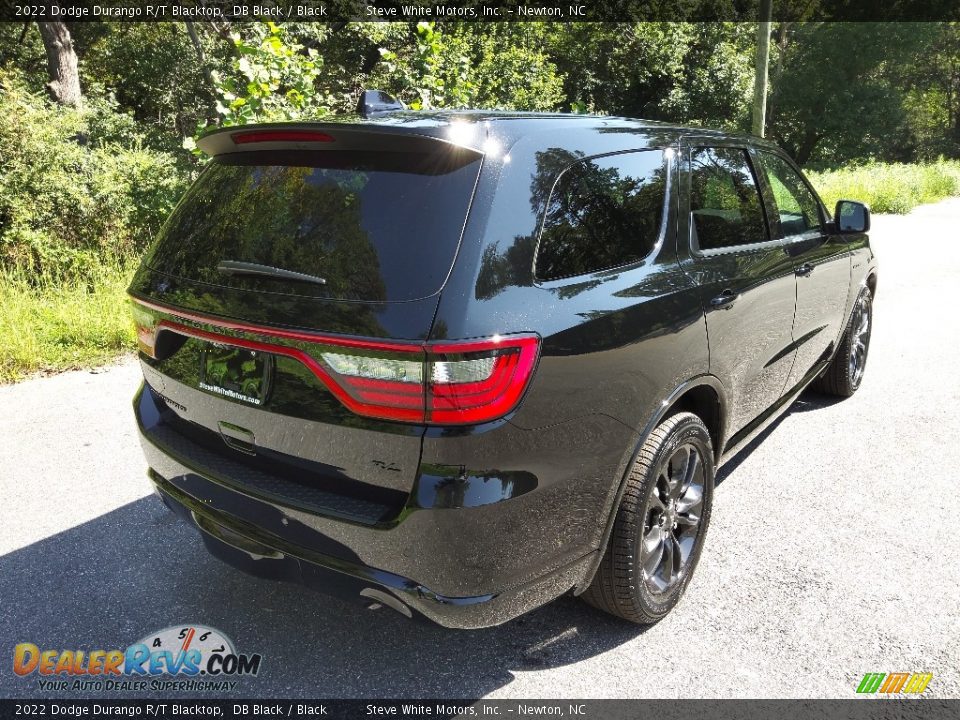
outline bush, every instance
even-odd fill
[[[936,202],[946,197],[960,195],[960,161],[942,159],[936,162],[924,164],[885,164],[877,163],[823,172],[812,172],[808,175],[830,210],[838,199],[850,199],[867,203],[874,213],[906,214],[919,204]]]
[[[113,264],[142,252],[184,190],[189,177],[189,167],[174,155],[143,148],[138,141],[135,122],[106,99],[89,99],[82,110],[56,106],[38,94],[28,92],[13,74],[0,74],[0,268],[50,280],[84,278],[105,262]]]

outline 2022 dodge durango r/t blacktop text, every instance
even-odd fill
[[[695,569],[709,523],[716,467],[779,416],[811,382],[827,393],[848,397],[860,386],[869,346],[877,266],[868,241],[869,209],[841,200],[831,216],[795,164],[772,144],[750,137],[618,118],[466,111],[438,113],[396,111],[339,122],[249,126],[215,131],[198,142],[212,160],[169,218],[131,284],[144,380],[134,405],[151,478],[163,503],[197,527],[211,553],[254,574],[297,582],[460,629],[496,625],[569,592],[627,621],[655,623],[677,603]]]

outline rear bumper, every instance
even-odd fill
[[[406,508],[394,522],[367,525],[301,509],[244,491],[201,464],[193,461],[163,442],[159,430],[163,423],[151,393],[142,389],[134,402],[143,448],[150,468],[149,475],[162,501],[173,511],[198,529],[211,554],[251,574],[302,584],[345,599],[388,606],[407,616],[425,618],[449,628],[473,629],[497,625],[544,604],[584,583],[596,562],[597,550],[588,537],[566,547],[556,542],[556,533],[576,532],[584,507],[573,505],[577,514],[569,517],[557,512],[563,488],[540,487],[505,500],[467,507],[453,505],[449,496],[428,483],[413,490]]]
[[[451,597],[440,595],[410,579],[370,567],[311,552],[293,546],[279,538],[269,538],[255,528],[243,525],[179,490],[176,485],[151,470],[150,475],[157,493],[167,507],[198,529],[208,551],[222,561],[255,576],[298,583],[344,600],[379,604],[393,609],[410,619],[426,619],[449,628],[474,629],[498,625],[554,599],[576,585],[589,566],[589,557],[528,585],[502,592],[472,597]]]

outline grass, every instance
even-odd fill
[[[936,162],[919,164],[878,163],[822,172],[809,172],[809,178],[830,210],[839,198],[865,202],[874,213],[906,214],[917,205],[936,202],[948,197],[960,195],[960,160],[941,160]]]
[[[99,270],[96,277],[83,282],[77,280],[59,283],[48,280],[30,283],[22,276],[15,273],[0,274],[0,383],[14,382],[37,373],[49,373],[104,364],[135,348],[135,334],[126,293],[132,270],[128,267],[120,265]]]

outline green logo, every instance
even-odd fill
[[[861,694],[872,694],[876,693],[891,694],[901,693],[912,694],[922,694],[933,677],[932,673],[866,673],[855,691]]]

